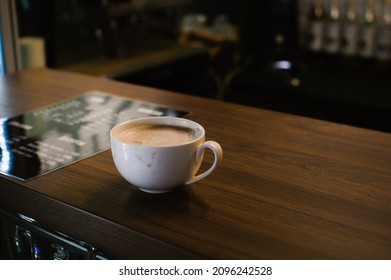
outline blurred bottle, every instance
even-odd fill
[[[323,51],[323,42],[325,26],[325,10],[323,0],[312,0],[309,12],[308,19],[309,17],[308,26],[308,47],[310,52],[315,52],[315,53]]]
[[[328,9],[326,14],[325,33],[324,45],[324,49],[326,53],[334,55],[339,51],[340,46],[341,26],[341,22],[340,11],[341,9],[339,0],[330,0],[329,2]]]
[[[376,35],[376,59],[382,62],[389,62],[391,59],[391,0],[386,0],[383,2],[383,6],[381,10],[381,15],[380,17]]]
[[[375,37],[376,25],[375,0],[366,0],[366,4],[360,26],[359,37],[358,54],[359,58],[363,59],[368,61],[373,59],[375,54]]]
[[[347,0],[347,6],[345,9],[345,15],[344,13],[341,35],[341,54],[346,57],[350,58],[354,57],[357,53],[358,37],[359,26],[358,17],[358,13],[357,0]]]
[[[211,27],[210,28],[211,31],[222,36],[222,39],[225,41],[238,42],[239,40],[238,28],[233,24],[229,20],[227,15],[223,14],[219,14],[214,21]]]

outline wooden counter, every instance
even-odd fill
[[[179,259],[183,258],[240,259],[391,259],[391,134],[352,127],[323,121],[180,94],[71,73],[42,69],[22,72],[0,78],[0,117],[10,116],[66,99],[94,89],[192,112],[188,118],[202,124],[207,132],[207,139],[216,140],[222,145],[224,152],[223,162],[211,176],[195,184],[164,195],[144,194],[122,179],[114,166],[109,150],[26,182],[0,177],[0,207],[35,218],[46,228],[56,230],[91,244],[115,258],[126,259]],[[212,159],[207,156],[207,165]]]

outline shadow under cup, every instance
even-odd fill
[[[222,150],[220,145],[214,141],[209,141],[205,142],[205,131],[203,127],[197,123],[186,119],[174,117],[149,117],[131,120],[117,125],[110,132],[111,149],[114,162],[120,174],[130,183],[143,191],[151,193],[165,193],[183,185],[188,185],[206,177],[214,170],[222,158]],[[156,146],[145,146],[141,144],[133,144],[125,143],[117,138],[120,133],[133,128],[148,125],[171,126],[190,129],[194,135],[194,140],[174,145]],[[202,174],[196,175],[202,163],[205,148],[211,149],[214,154],[214,162],[210,168]]]

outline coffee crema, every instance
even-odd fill
[[[132,127],[123,131],[119,132],[116,137],[118,140],[127,144],[132,144],[144,146],[152,146],[156,147],[163,146],[171,146],[184,144],[192,141],[196,139],[195,132],[193,129],[185,127],[170,125],[162,125],[153,124],[149,125],[143,125]]]

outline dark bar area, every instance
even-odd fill
[[[133,83],[237,103],[313,117],[378,130],[390,132],[390,98],[387,90],[390,71],[390,50],[389,3],[385,1],[309,1],[304,0],[262,1],[192,1],[188,0],[164,1],[21,1],[18,7],[20,37],[38,36],[44,39],[46,50],[45,55],[47,67],[66,70]],[[372,12],[374,17],[372,26],[367,28],[366,17],[370,17]],[[351,47],[346,47],[348,40],[354,40]],[[365,45],[371,46],[365,55]],[[368,36],[363,33],[368,30]]]
[[[391,260],[391,0],[116,0],[6,0],[0,6],[0,262],[8,260],[340,260]],[[121,130],[167,128],[186,130],[190,139],[178,144],[144,144],[141,133],[137,143],[119,139]]]

